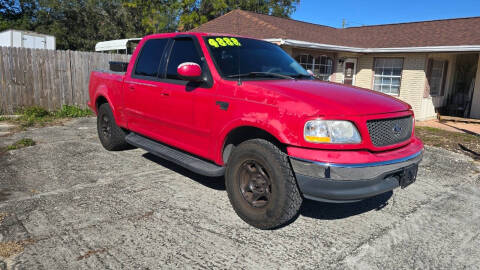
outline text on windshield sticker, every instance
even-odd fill
[[[208,44],[211,46],[216,48],[228,46],[241,46],[241,44],[236,38],[224,37],[218,37],[216,38],[209,38],[208,40]]]

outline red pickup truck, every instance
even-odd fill
[[[260,229],[271,229],[284,225],[296,216],[304,198],[330,202],[354,202],[405,186],[415,181],[418,167],[423,155],[423,144],[414,134],[414,116],[411,106],[397,99],[375,91],[317,80],[277,45],[264,41],[237,36],[200,33],[171,33],[152,35],[142,38],[129,63],[111,63],[111,71],[95,71],[91,73],[89,89],[90,99],[88,106],[97,113],[98,133],[102,145],[108,150],[120,150],[132,145],[141,148],[202,175],[215,177],[224,175],[229,199],[235,211],[246,222]]]

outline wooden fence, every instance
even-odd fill
[[[96,53],[90,52],[44,50],[20,48],[0,47],[1,52],[0,57],[0,113],[12,113],[18,108],[30,106],[40,106],[50,110],[55,110],[64,105],[76,105],[85,108],[88,100],[88,91],[89,75],[92,70],[109,69],[108,61],[129,61],[130,55]]]

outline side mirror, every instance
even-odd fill
[[[197,63],[191,62],[184,62],[177,67],[177,72],[179,77],[184,80],[197,82],[202,81],[202,71],[201,67]]]

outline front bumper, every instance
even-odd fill
[[[390,191],[400,186],[400,180],[406,169],[419,164],[423,156],[423,149],[413,154],[405,157],[387,161],[353,164],[326,163],[289,156],[300,190],[305,198],[321,201],[346,202],[357,201]]]

